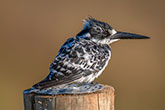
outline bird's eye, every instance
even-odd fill
[[[103,32],[102,28],[98,26],[94,26],[96,27],[93,27],[95,31],[99,32]]]

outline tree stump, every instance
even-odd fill
[[[88,93],[83,94],[65,95],[42,95],[34,93],[24,93],[24,109],[27,110],[114,110],[114,88],[110,86],[106,85],[105,85],[104,89],[101,90],[96,92],[87,94]]]

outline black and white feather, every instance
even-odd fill
[[[90,83],[101,74],[107,65],[110,59],[111,55],[111,50],[109,44],[120,39],[138,38],[147,38],[146,36],[142,36],[140,35],[121,32],[118,32],[109,25],[107,23],[99,21],[93,18],[89,18],[89,19],[83,21],[85,22],[83,30],[79,33],[78,33],[76,37],[70,38],[65,42],[59,51],[59,52],[50,66],[50,72],[48,76],[45,79],[38,83],[33,86],[34,88],[39,89],[44,89],[52,87],[56,87],[68,84],[75,83],[80,83],[78,84],[85,83]]]
[[[77,36],[73,38],[69,38],[63,45],[60,50],[58,54],[55,58],[53,62],[50,66],[50,72],[48,76],[42,81],[34,85],[33,87],[41,89],[48,88],[53,86],[57,86],[65,84],[74,83],[89,83],[91,82],[100,75],[107,65],[111,55],[110,50],[110,48],[108,44],[108,39],[106,42],[104,41],[110,34],[107,29],[112,29],[108,24],[98,21],[90,17],[88,21],[87,19],[84,28]]]

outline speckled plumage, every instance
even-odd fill
[[[100,70],[104,69],[104,67],[110,58],[110,49],[108,45],[106,44],[98,44],[93,41],[89,39],[75,38],[72,38],[68,39],[64,45],[63,45],[58,54],[55,58],[53,62],[50,66],[50,73],[47,77],[43,82],[40,82],[38,87],[41,87],[42,89],[42,85],[45,87],[47,87],[59,85],[72,82],[81,82],[79,83],[86,82],[92,82],[98,75]]]
[[[110,48],[108,44],[98,43],[100,42],[96,42],[92,39],[98,34],[97,32],[98,30],[95,32],[91,29],[92,34],[89,33],[90,29],[86,27],[89,26],[86,24],[84,28],[76,37],[70,38],[64,43],[60,50],[58,54],[55,58],[53,62],[50,66],[50,72],[48,76],[42,81],[35,85],[34,86],[35,88],[39,88],[41,89],[59,85],[71,83],[75,82],[80,83],[88,83],[92,82],[95,78],[99,76],[105,67],[107,65],[111,55],[110,50]],[[105,25],[107,29],[110,27],[109,25],[99,21],[94,22],[99,23],[95,26],[104,25]],[[100,35],[96,37],[99,39],[103,39],[100,33]],[[103,37],[107,37],[105,32]],[[89,19],[91,20],[90,22],[96,19]],[[109,34],[107,30],[108,36]],[[97,27],[93,28],[96,29],[96,28]]]
[[[49,74],[45,79],[38,83],[33,86],[35,88],[40,89],[44,89],[52,87],[56,87],[72,83],[90,83],[101,74],[107,65],[110,59],[111,55],[111,50],[109,46],[109,44],[120,39],[122,39],[122,37],[118,36],[118,33],[111,26],[106,23],[96,20],[93,18],[89,18],[89,19],[85,21],[84,29],[79,33],[78,33],[76,37],[70,38],[65,42],[59,51],[59,52],[50,66],[50,72]],[[137,35],[138,34],[123,33],[119,32],[119,35],[123,36],[124,40],[126,38],[132,38],[128,35],[136,36],[136,38],[146,38],[148,37]]]

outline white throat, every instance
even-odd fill
[[[109,45],[110,44],[109,39],[97,40],[93,38],[92,41],[97,42],[95,43],[107,44]]]

